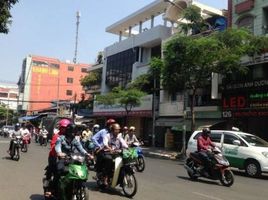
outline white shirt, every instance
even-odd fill
[[[124,139],[123,140],[122,134],[118,134],[117,137],[113,137],[115,136],[111,133],[110,133],[106,135],[103,140],[103,144],[106,146],[110,146],[113,149],[115,149],[128,148],[128,146]]]

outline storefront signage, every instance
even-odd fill
[[[126,113],[125,109],[119,104],[109,105],[100,104],[96,101],[94,102],[93,115],[104,116],[112,115],[119,116],[124,116]],[[141,105],[132,108],[130,113],[129,114],[129,115],[136,116],[144,116],[142,115],[150,116],[152,112],[152,95],[148,95],[141,98]]]
[[[237,117],[255,117],[268,116],[268,80],[261,80],[257,81],[253,81],[241,83],[230,84],[226,86],[222,96],[222,115],[224,118]]]

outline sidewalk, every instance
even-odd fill
[[[164,149],[166,148],[150,147],[142,147],[143,152],[145,156],[146,157],[150,157],[163,159],[174,160],[181,160],[183,159],[180,153],[175,151]]]

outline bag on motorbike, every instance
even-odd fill
[[[138,157],[137,151],[136,148],[130,148],[128,149],[123,149],[123,153],[122,151],[123,156],[123,160],[126,162],[134,162]]]

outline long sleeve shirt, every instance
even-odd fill
[[[207,151],[211,145],[211,147],[215,147],[215,146],[214,142],[213,144],[209,137],[205,137],[201,135],[200,137],[199,135],[197,142],[197,146],[198,152],[203,151]]]
[[[96,148],[102,148],[104,146],[103,141],[103,140],[106,136],[108,134],[108,130],[107,129],[103,129],[101,130],[94,135],[91,139],[94,144]]]
[[[73,152],[77,152],[77,151],[83,155],[87,154],[86,150],[83,147],[79,141],[75,138],[70,141],[63,135],[62,135],[57,138],[57,139],[55,147],[55,150],[57,154],[62,152],[68,154]]]
[[[109,146],[114,150],[118,149],[127,148],[128,148],[128,146],[126,142],[123,138],[121,134],[118,134],[116,138],[111,132],[109,135],[108,133],[104,139],[104,145]]]

